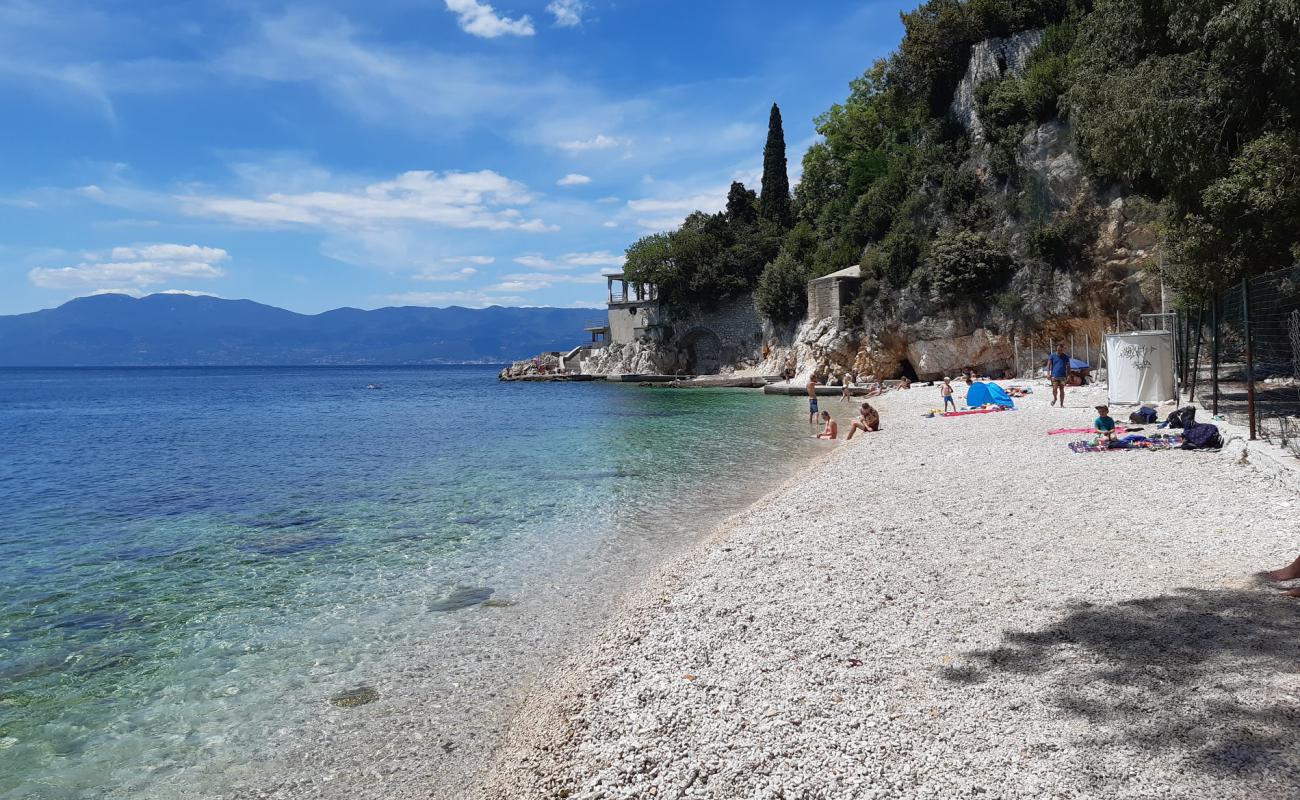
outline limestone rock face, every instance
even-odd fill
[[[1010,366],[1013,360],[1012,346],[1006,337],[981,328],[968,335],[942,339],[911,341],[907,347],[907,357],[921,380],[934,380],[955,375],[968,366],[977,366],[981,371],[1002,369]]]
[[[1007,71],[1015,73],[1023,71],[1031,53],[1043,39],[1044,30],[1039,29],[1021,32],[1005,38],[994,38],[982,41],[972,46],[967,71],[957,88],[951,108],[956,118],[971,137],[972,144],[981,144],[985,142],[985,133],[976,108],[975,91],[980,84],[999,77]]]
[[[684,373],[688,366],[686,354],[673,347],[649,340],[639,340],[626,344],[613,344],[595,351],[582,362],[581,371],[587,374],[606,375],[629,374],[661,374],[670,375]]]

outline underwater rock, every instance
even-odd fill
[[[366,685],[362,685],[340,693],[329,698],[329,702],[337,707],[348,708],[360,706],[373,702],[379,698],[379,692],[374,688]]]
[[[500,598],[493,598],[482,602],[481,605],[486,608],[500,608],[511,607],[517,605],[517,601]]]
[[[494,591],[491,587],[458,587],[444,597],[431,602],[427,608],[431,611],[452,611],[477,605],[489,600]]]

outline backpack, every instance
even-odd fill
[[[1223,446],[1222,438],[1218,427],[1210,423],[1193,423],[1184,428],[1183,436],[1184,440],[1183,449],[1217,449]]]
[[[1144,406],[1137,411],[1131,413],[1128,420],[1132,423],[1147,424],[1156,422],[1157,414],[1155,408]]]
[[[1170,413],[1167,419],[1167,423],[1170,428],[1188,428],[1197,424],[1195,418],[1196,408],[1193,406],[1187,406]]]

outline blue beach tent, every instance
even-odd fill
[[[1070,360],[1070,369],[1075,370],[1090,370],[1091,366],[1085,361],[1071,357]]]
[[[969,408],[976,408],[991,403],[1007,408],[1015,408],[1014,403],[1002,387],[994,383],[977,382],[968,389],[966,397],[966,403]]]

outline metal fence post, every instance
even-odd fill
[[[1212,414],[1218,414],[1219,408],[1219,390],[1218,371],[1220,350],[1219,331],[1219,311],[1220,299],[1217,295],[1212,301],[1212,341],[1211,368]]]
[[[1243,331],[1245,349],[1247,388],[1247,406],[1249,425],[1249,439],[1255,441],[1257,432],[1255,378],[1250,316],[1249,279],[1243,279],[1241,284]]]
[[[1203,328],[1204,305],[1203,301],[1198,310],[1196,329],[1195,352],[1190,372],[1191,372],[1188,402],[1193,403],[1195,399],[1196,384],[1199,373],[1199,360],[1201,352],[1201,344]]]

